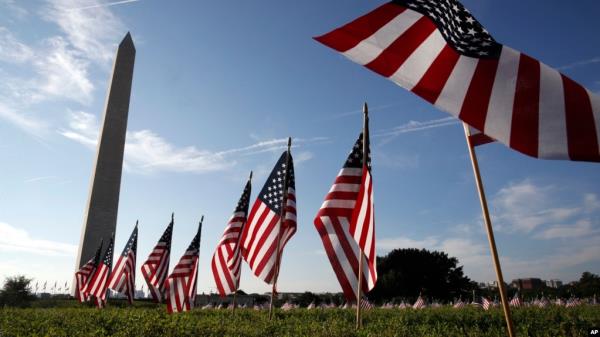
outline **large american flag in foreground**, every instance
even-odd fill
[[[527,55],[495,41],[485,28],[457,0],[396,0],[386,4],[346,25],[315,39],[340,52],[350,59],[384,76],[495,139],[522,153],[539,158],[590,161],[600,161],[600,97],[554,69]]]
[[[219,294],[223,297],[233,293],[238,290],[239,284],[242,258],[240,252],[240,234],[246,222],[247,218],[251,189],[251,182],[249,179],[233,213],[229,220],[221,239],[216,248],[211,264],[212,271]]]
[[[200,240],[202,224],[202,219],[196,235],[168,278],[165,283],[165,294],[168,313],[188,311],[193,308],[196,296],[199,253]]]
[[[289,154],[289,167],[286,167],[287,151],[282,154],[259,194],[249,214],[247,223],[244,227],[240,241],[242,251],[242,255],[249,265],[255,275],[267,283],[272,285],[277,268],[276,263],[278,253],[280,262],[283,248],[296,231],[296,203],[294,170],[292,156]],[[284,211],[284,221],[280,222],[281,207],[284,196],[284,180],[287,174],[288,183],[286,205]],[[279,237],[279,252],[277,251]]]
[[[111,270],[113,257],[114,241],[112,237],[102,260],[98,266],[83,292],[85,297],[94,296],[97,307],[100,308],[105,307],[108,288],[108,280]]]
[[[83,302],[87,300],[87,296],[85,296],[84,291],[86,287],[88,282],[95,271],[99,263],[103,243],[102,239],[99,245],[94,256],[84,265],[75,273],[75,296],[79,302]],[[36,293],[37,291],[37,281],[36,283]],[[45,290],[45,283],[44,288]]]
[[[161,303],[164,298],[165,290],[165,283],[168,273],[170,257],[171,244],[174,221],[173,215],[171,221],[164,232],[156,245],[141,268],[142,275],[146,281],[149,290],[155,302]]]
[[[351,233],[350,228],[353,211],[364,203],[358,202],[363,179],[363,134],[361,133],[336,178],[314,220],[315,227],[319,233],[328,257],[346,298],[349,301],[355,301],[357,292],[359,260],[361,256],[361,249]],[[375,285],[377,277],[375,258],[364,263],[362,273],[363,277],[362,290],[365,293],[371,290]],[[370,168],[370,160],[367,164]]]
[[[113,269],[108,282],[108,288],[112,289],[123,294],[125,294],[130,304],[132,304],[134,299],[135,285],[136,256],[137,250],[138,226],[137,223],[122,253],[119,257]]]

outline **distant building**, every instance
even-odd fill
[[[545,282],[547,287],[552,288],[558,288],[562,286],[563,284],[564,283],[560,280],[556,279],[551,279],[553,280],[548,280]]]
[[[546,284],[545,282],[538,278],[525,278],[521,279],[516,279],[511,282],[511,287],[516,288],[518,288],[524,290],[534,290],[544,288]]]

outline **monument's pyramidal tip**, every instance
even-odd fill
[[[130,32],[127,32],[127,33],[120,43],[119,46],[119,50],[123,49],[124,47],[128,47],[134,50],[135,52],[135,46],[132,38]]]

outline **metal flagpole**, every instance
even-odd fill
[[[508,331],[510,337],[515,337],[513,322],[505,288],[501,267],[498,255],[493,231],[490,217],[478,163],[474,148],[471,142],[469,126],[465,123],[463,123],[464,130],[470,156],[481,205],[483,215],[487,233],[490,249],[492,255],[502,304]]]
[[[361,306],[360,306],[362,294],[362,287],[363,265],[364,255],[363,250],[359,248],[359,253],[360,255],[358,271],[358,284],[356,294],[357,303],[356,314],[356,329],[362,328]],[[363,170],[368,164],[368,150],[367,146],[368,138],[368,107],[366,101],[363,106],[363,156],[362,160],[363,166]]]
[[[236,304],[236,300],[237,292],[239,289],[242,268],[244,263],[240,263],[240,267],[239,278],[238,278],[235,286],[235,290],[233,298],[233,306],[232,313],[235,314]],[[240,228],[240,234],[238,237],[238,241],[236,245],[236,249],[239,249],[239,244],[240,244],[242,228]],[[252,178],[253,174],[253,170],[252,172],[251,170],[249,178],[249,182],[251,183]],[[245,221],[243,225],[241,226],[245,226]],[[247,215],[246,213],[246,217],[247,219]]]
[[[271,320],[273,312],[274,296],[276,290],[276,286],[278,278],[280,266],[280,250],[281,228],[284,221],[285,213],[285,208],[287,203],[288,189],[288,182],[290,158],[291,141],[291,137],[288,137],[288,141],[285,166],[285,172],[283,188],[283,197],[280,210],[280,216],[278,229],[277,242],[276,256],[275,271],[272,288],[269,311],[269,320]]]

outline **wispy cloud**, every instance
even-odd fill
[[[5,7],[12,15],[14,18],[18,19],[22,19],[28,15],[29,13],[26,9],[18,5],[17,4],[15,0],[0,0],[0,5]]]
[[[511,184],[499,190],[492,199],[494,221],[498,228],[505,231],[514,232],[529,233],[542,226],[556,225],[564,222],[578,215],[582,212],[581,206],[577,205],[566,207],[558,200],[551,197],[557,192],[555,186],[538,186],[528,179],[520,182]]]
[[[124,0],[120,1],[117,1],[105,3],[98,3],[98,4],[81,7],[67,9],[67,10],[72,11],[91,9],[104,7],[108,7],[126,4],[142,1],[140,0]]]
[[[204,173],[223,170],[234,167],[237,162],[235,158],[241,156],[252,155],[284,149],[287,145],[287,138],[273,139],[259,142],[247,146],[220,151],[212,151],[200,149],[194,146],[179,147],[171,143],[151,130],[128,131],[125,148],[125,163],[128,168],[137,172],[148,173],[161,171],[168,172]],[[58,130],[62,136],[77,142],[91,149],[95,149],[99,133],[99,125],[94,115],[81,111],[71,111],[67,129]],[[315,144],[327,141],[326,137],[315,137],[294,139],[295,148],[311,144]],[[312,159],[312,153],[307,151],[298,152],[295,160],[299,163]]]
[[[371,133],[374,138],[380,138],[382,139],[378,145],[381,146],[389,142],[399,136],[406,133],[417,132],[447,126],[458,124],[459,122],[456,118],[452,117],[447,117],[443,118],[425,121],[416,121],[412,120],[406,123],[389,129],[377,130]]]
[[[31,60],[34,54],[33,50],[28,46],[20,41],[6,28],[0,26],[0,61],[12,63],[23,63],[27,61]]]
[[[62,255],[75,256],[77,246],[75,245],[47,240],[34,238],[26,231],[0,221],[0,250],[6,252],[23,252],[42,255]]]
[[[47,0],[48,6],[43,13],[43,18],[50,22],[55,23],[61,30],[69,43],[75,50],[79,52],[81,57],[86,59],[108,64],[113,58],[116,44],[126,31],[125,26],[120,19],[115,16],[104,4],[98,1],[91,1],[75,0]],[[92,7],[97,9],[93,11],[68,10],[81,7]]]
[[[589,59],[577,61],[572,63],[561,66],[556,69],[560,70],[566,70],[579,67],[588,65],[593,64],[600,63],[600,57],[594,57]]]
[[[55,176],[42,176],[40,177],[36,177],[28,179],[27,179],[23,182],[28,183],[32,183],[41,181],[52,180],[58,178]]]
[[[592,223],[589,219],[583,219],[578,221],[574,224],[564,225],[556,225],[546,229],[536,235],[537,238],[546,239],[568,239],[581,237],[588,236],[594,234],[600,233],[600,230],[593,228]]]
[[[100,1],[67,0],[46,0],[38,12],[39,16],[34,19],[49,21],[59,27],[59,34],[44,36],[29,45],[21,41],[17,35],[4,27],[0,27],[0,62],[13,63],[15,69],[23,68],[16,74],[2,73],[3,80],[0,84],[0,101],[1,106],[0,117],[39,138],[40,130],[48,126],[48,121],[54,119],[48,113],[45,103],[54,100],[59,100],[66,104],[73,103],[88,105],[92,103],[95,87],[90,77],[92,71],[102,71],[108,73],[117,43],[124,35],[126,30],[124,24]],[[97,9],[86,11],[69,11],[64,9],[89,6],[98,5]],[[16,2],[9,0],[0,0],[2,5],[14,7]]]

